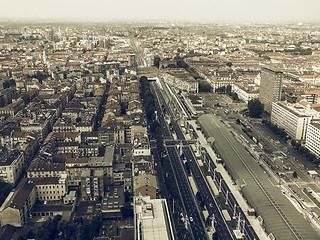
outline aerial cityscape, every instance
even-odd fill
[[[236,4],[224,18],[218,13],[211,19],[206,10],[185,18],[181,9],[176,16],[169,11],[163,17],[144,15],[133,5],[123,9],[123,15],[115,16],[110,7],[106,19],[101,16],[102,8],[95,13],[92,6],[88,7],[88,14],[80,19],[87,5],[80,5],[81,11],[73,12],[68,4],[56,17],[51,12],[45,13],[43,5],[36,9],[31,8],[39,1],[32,0],[25,10],[14,9],[14,1],[3,4],[10,11],[0,10],[0,118],[0,240],[110,240],[230,240],[234,239],[267,240],[320,239],[320,23],[310,12],[310,16],[304,15],[305,7],[301,6],[301,14],[280,14],[275,10],[274,21],[268,17],[270,6],[259,18],[254,9],[261,6],[253,5],[251,10],[242,15],[235,14]],[[52,11],[63,3],[59,0],[52,7]],[[217,3],[216,9],[224,7],[223,3]],[[202,0],[197,4],[190,4],[196,10]],[[120,8],[120,3],[115,3],[114,9]],[[296,1],[292,1],[293,9],[297,7]]]

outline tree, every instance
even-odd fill
[[[220,87],[216,89],[215,88],[215,92],[221,94],[221,93],[225,93],[226,92],[226,88],[227,87],[223,86],[221,87]]]
[[[207,81],[203,80],[204,81],[200,81],[199,84],[199,92],[212,92],[212,88],[211,86]]]
[[[6,103],[5,102],[4,96],[2,95],[0,95],[0,107],[4,107]]]
[[[126,202],[128,203],[125,203],[123,207],[121,208],[121,212],[124,218],[134,217],[133,216],[133,209],[130,202]]]
[[[160,64],[160,57],[156,56],[155,58],[154,56],[154,66],[158,68],[159,68]]]
[[[255,118],[259,118],[261,115],[264,109],[264,105],[259,101],[261,100],[255,99],[248,101],[249,116]]]
[[[77,123],[80,123],[82,120],[82,118],[80,117],[78,117],[75,119]]]
[[[227,85],[226,90],[226,92],[229,96],[230,94],[232,90],[232,89],[231,85]]]
[[[126,115],[127,107],[128,109],[128,104],[124,102],[122,102],[120,103],[121,109],[121,115]]]
[[[297,178],[298,176],[296,171],[294,171],[293,174],[293,178]]]
[[[230,69],[233,64],[230,62],[226,62],[228,63],[226,64]]]
[[[234,101],[239,101],[239,98],[237,93],[233,93],[232,97]]]
[[[0,195],[0,206],[1,206],[3,202],[4,202],[8,195],[11,191],[13,188],[10,184],[5,182],[2,180],[0,180],[0,190],[1,188]]]

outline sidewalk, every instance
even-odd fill
[[[221,164],[215,164],[217,168],[217,170],[222,176],[236,200],[246,216],[259,238],[259,239],[263,240],[267,240],[269,239],[266,232],[264,230],[260,224],[257,218],[253,216],[249,216],[246,210],[250,208],[245,200],[234,184],[234,183],[228,173],[225,169]],[[215,163],[217,157],[211,147],[207,142],[206,138],[204,136],[201,131],[195,131],[198,135],[198,140],[200,141],[201,145],[201,146],[205,148],[212,159]],[[192,125],[195,130],[197,125],[195,120],[191,120],[187,122]]]

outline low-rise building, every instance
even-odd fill
[[[199,82],[192,77],[185,69],[181,68],[172,68],[170,69],[166,69],[166,73],[164,78],[165,82],[174,87],[182,91],[184,91],[190,93],[198,93],[199,89]]]
[[[141,174],[139,175],[134,177],[133,181],[134,191],[134,196],[150,196],[152,200],[153,199],[156,199],[158,190],[158,185],[156,176],[149,174]]]
[[[51,201],[62,200],[65,195],[66,195],[67,189],[67,174],[62,174],[62,176],[60,177],[56,177],[30,178],[30,182],[31,180],[35,186],[36,194],[38,200],[41,201]]]
[[[4,154],[4,155],[0,157],[0,178],[4,181],[14,185],[21,175],[22,171],[25,169],[26,165],[25,161],[25,157],[22,151],[14,150],[8,154]]]
[[[233,86],[233,92],[237,94],[239,98],[247,103],[248,101],[259,98],[259,89],[257,85],[253,84],[245,84],[235,83]]]
[[[97,174],[90,174],[90,176],[86,177],[81,179],[81,199],[84,201],[96,201],[104,196],[104,181],[103,177],[94,176]]]
[[[65,196],[63,200],[64,200],[64,204],[71,204],[75,203],[77,196],[76,191],[71,191],[66,195]]]
[[[133,137],[133,156],[150,156],[151,154],[151,150],[150,148],[148,136],[146,134],[138,132]]]
[[[31,216],[31,210],[36,200],[36,192],[34,186],[34,184],[30,182],[27,178],[23,178],[15,189],[11,192],[10,192],[8,196],[0,208],[0,218],[1,226],[4,226],[8,224],[17,227],[21,227],[25,225],[28,221]]]
[[[121,208],[124,206],[125,202],[124,190],[123,186],[113,186],[108,188],[106,192],[106,196],[103,199],[101,209],[102,214],[103,212],[103,218],[106,219],[121,219],[122,217]]]
[[[134,213],[135,235],[135,239],[140,240],[146,239],[151,240],[161,239],[166,240],[174,239],[174,235],[172,225],[170,218],[169,209],[167,203],[165,199],[153,199],[149,196],[143,197],[135,197]]]
[[[66,168],[64,163],[44,163],[36,162],[31,165],[27,171],[27,177],[30,178],[44,178],[48,177],[52,178],[52,177],[56,178],[56,177],[60,178],[63,174],[67,174]]]

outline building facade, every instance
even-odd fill
[[[15,184],[21,175],[23,170],[25,167],[25,158],[23,152],[17,150],[13,150],[8,156],[3,156],[0,160],[0,179],[11,184]]]
[[[4,226],[8,224],[17,227],[21,227],[25,225],[28,221],[31,216],[31,210],[36,200],[36,194],[34,184],[30,182],[27,178],[23,178],[15,189],[9,194],[4,202],[0,208],[0,218],[1,226]]]
[[[305,147],[310,151],[319,157],[320,157],[320,120],[313,120],[309,125],[307,132]]]
[[[290,104],[283,102],[277,102],[272,104],[271,122],[279,127],[284,129],[290,137],[296,140],[306,140],[307,129],[310,122],[313,118],[319,116],[319,112],[310,108],[310,107],[303,108],[302,105],[298,104],[292,105],[294,104]]]

